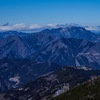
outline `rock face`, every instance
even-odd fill
[[[100,69],[100,47],[99,38],[100,36],[92,33],[92,32],[86,30],[86,29],[80,27],[76,27],[74,26],[72,27],[60,28],[54,29],[48,30],[50,29],[46,29],[40,32],[29,34],[14,31],[10,32],[8,32],[0,33],[0,75],[3,81],[1,81],[8,84],[6,85],[7,84],[1,85],[0,86],[0,91],[4,91],[8,89],[15,88],[23,85],[39,77],[44,74],[54,71],[63,66],[88,66],[88,68]],[[91,40],[90,38],[91,36]]]
[[[72,38],[68,39],[62,38],[60,39],[56,39],[48,44],[43,48],[37,52],[30,55],[31,60],[32,59],[36,59],[36,61],[41,61],[39,62],[47,61],[54,62],[62,66],[81,66],[85,65],[90,66],[95,68],[99,68],[100,62],[99,63],[100,57],[99,55],[100,53],[99,47],[100,43],[95,43],[91,42],[81,39],[74,39]]]

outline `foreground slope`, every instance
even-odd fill
[[[53,100],[100,100],[100,77],[94,77],[94,79],[90,80],[87,82],[79,86],[78,86],[75,88],[57,97],[50,99]]]
[[[0,95],[3,96],[3,100],[9,100],[7,99],[12,100],[47,100],[51,98],[52,97],[58,96],[59,95],[67,91],[84,82],[96,76],[100,75],[100,71],[99,70],[95,70],[89,69],[86,67],[83,68],[85,69],[80,69],[80,67],[76,68],[77,67],[64,67],[60,69],[52,73],[51,73],[48,75],[43,76],[39,78],[32,82],[31,82],[20,88],[13,89],[4,94]]]

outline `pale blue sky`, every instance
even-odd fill
[[[0,24],[9,23],[14,24],[18,23],[33,24],[59,24],[74,23],[78,23],[84,25],[100,25],[100,0],[0,0]]]

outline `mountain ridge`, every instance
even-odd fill
[[[21,35],[15,35],[0,37],[0,76],[4,76],[1,78],[9,84],[9,88],[18,87],[21,85],[23,85],[28,82],[35,79],[44,74],[50,73],[50,72],[54,71],[63,66],[88,66],[88,68],[99,69],[100,69],[100,42],[90,41],[90,38],[83,39],[79,38],[72,38],[74,37],[69,38],[65,37],[66,38],[55,36],[53,34],[57,35],[56,34],[56,32],[60,34],[64,34],[60,32],[63,29],[64,32],[67,33],[65,28],[60,28],[58,29],[50,29],[54,31],[53,32],[49,30],[50,33],[44,30],[44,32],[42,31],[37,33]],[[88,32],[92,34],[91,32],[79,27],[70,27],[69,29],[73,34],[77,36],[77,31],[79,35],[81,32],[85,34],[86,37],[88,33]],[[94,35],[92,35],[93,37],[94,39]],[[75,28],[75,32],[74,30]],[[19,82],[20,80],[20,84]]]

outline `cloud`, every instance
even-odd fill
[[[87,30],[94,31],[100,31],[100,26],[85,26],[86,31]]]
[[[27,25],[23,23],[12,25],[11,25],[8,23],[7,23],[3,25],[0,25],[0,31],[16,31],[29,32],[33,32],[40,31],[47,28],[51,29],[52,28],[66,27],[71,26],[79,26],[76,24],[72,25],[74,24],[53,24],[41,25],[35,24]],[[92,31],[100,31],[100,26],[82,26],[86,29]]]
[[[0,25],[0,31],[28,31],[41,28],[44,26],[36,24],[27,25],[23,23],[20,24],[10,25],[9,24],[5,25]]]
[[[52,28],[56,28],[61,26],[62,28],[63,26],[59,24],[53,24],[41,25],[35,24],[27,25],[23,23],[12,25],[11,25],[7,23],[3,25],[0,25],[0,31],[19,31],[30,32],[39,31],[47,28],[51,29]],[[65,25],[64,24],[64,26],[65,26]]]

